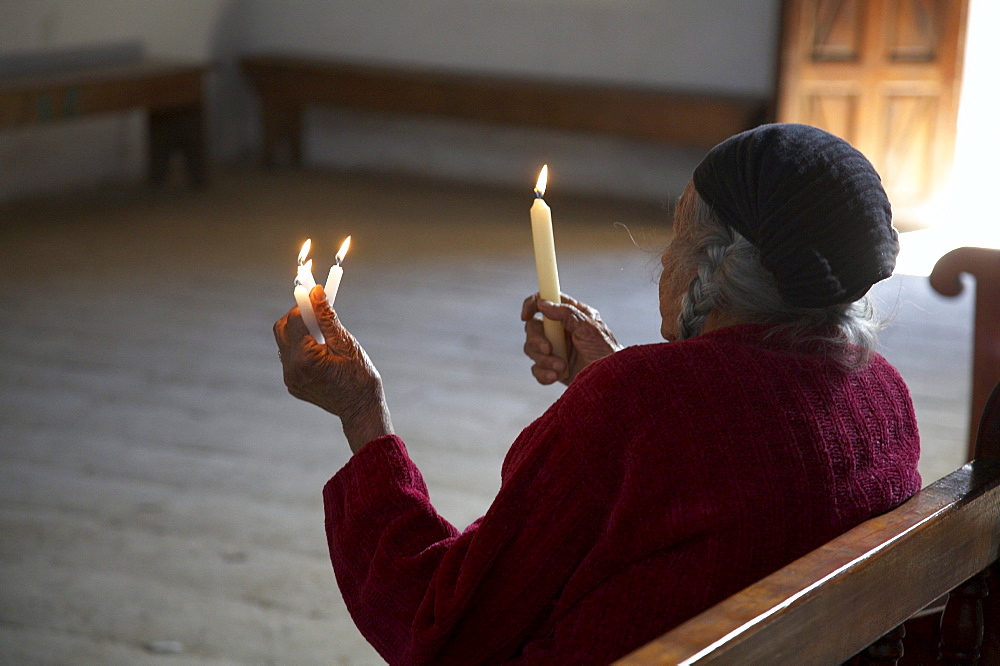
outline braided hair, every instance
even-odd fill
[[[675,215],[676,219],[684,218],[692,232],[697,271],[682,299],[678,323],[679,340],[700,335],[711,313],[717,312],[739,322],[773,324],[770,335],[780,335],[791,346],[821,350],[844,368],[857,367],[867,362],[875,348],[877,325],[874,320],[874,312],[867,296],[852,303],[813,308],[790,306],[781,296],[774,275],[764,267],[758,249],[743,236],[721,221],[702,199],[690,183],[678,203]]]

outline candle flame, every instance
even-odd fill
[[[547,182],[548,169],[547,164],[541,168],[535,188],[535,192],[538,197],[544,196]]]
[[[302,246],[302,247],[298,256],[298,265],[303,266],[305,263],[307,255],[308,256],[311,246],[311,239],[307,239]]]
[[[336,261],[337,265],[340,265],[346,256],[350,246],[351,242],[351,236],[348,236],[343,242],[338,251],[336,257]]]

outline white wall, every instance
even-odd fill
[[[133,39],[144,42],[150,54],[201,59],[208,57],[216,20],[229,2],[225,0],[179,0],[159,1],[123,0],[0,0],[0,54],[15,53],[99,44],[103,42]]]
[[[255,50],[298,49],[349,57],[488,71],[657,84],[770,95],[773,83],[779,3],[775,0],[491,0],[362,0],[277,2],[256,0],[249,42]]]
[[[618,82],[770,96],[774,85],[780,6],[778,0],[432,0],[419,1],[367,0],[274,2],[254,0],[247,44],[253,50],[301,50],[341,57],[415,65],[534,76]],[[307,163],[326,167],[413,173],[450,179],[518,186],[533,180],[541,163],[550,163],[554,189],[646,199],[665,204],[678,196],[702,153],[594,136],[504,127],[487,127],[474,123],[315,109],[306,125]],[[254,110],[240,121],[250,135],[257,134]]]
[[[780,0],[387,0],[0,0],[0,55],[138,39],[150,54],[214,62],[210,91],[212,150],[217,159],[230,160],[256,148],[258,124],[254,101],[237,73],[235,58],[241,53],[278,49],[399,63],[545,76],[627,82],[770,95],[773,83]],[[652,163],[649,187],[662,189],[654,171],[677,164],[672,158],[658,163],[665,153],[634,144],[548,133],[526,133],[461,124],[319,112],[310,115],[308,161],[314,164],[388,170],[417,170],[434,176],[510,181],[539,159],[561,160],[578,189],[617,188],[618,176],[606,174],[609,163],[628,169],[629,159]],[[126,114],[0,132],[0,199],[114,179],[141,179],[145,156],[141,115]]]
[[[0,0],[0,57],[137,41],[143,45],[146,55],[181,58],[201,62],[208,62],[216,48],[218,26],[239,3],[233,0]],[[108,180],[141,179],[145,171],[144,118],[137,112],[80,118],[41,127],[17,128],[0,132],[0,200],[88,185]]]

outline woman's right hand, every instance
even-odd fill
[[[317,344],[308,331],[297,306],[275,323],[273,330],[286,386],[291,395],[325,409],[340,418],[350,447],[355,454],[369,441],[394,432],[382,385],[381,377],[365,351],[357,341],[342,325],[335,312],[328,306],[323,286],[315,286],[310,293],[310,301],[325,338],[325,345]]]
[[[531,372],[540,384],[549,385],[558,380],[568,385],[582,369],[592,362],[618,351],[622,348],[602,319],[597,310],[565,294],[561,294],[562,302],[557,304],[541,299],[537,293],[526,298],[522,306],[521,319],[525,322],[526,340],[523,352],[534,362]],[[545,337],[542,321],[542,317],[562,323],[567,335],[567,359],[563,360],[552,353],[552,346]]]

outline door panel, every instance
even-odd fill
[[[889,10],[886,39],[886,52],[888,59],[894,62],[933,62],[937,60],[942,37],[941,30],[947,23],[948,3],[943,3],[936,0],[891,0]]]
[[[934,159],[940,113],[939,97],[934,94],[890,94],[885,95],[885,113],[884,140],[881,154],[875,156],[883,166],[885,187],[892,192],[897,200],[908,201],[916,200],[933,187],[935,172]]]
[[[814,62],[822,62],[859,61],[861,56],[861,20],[863,15],[859,6],[861,0],[845,0],[837,1],[821,0],[815,3],[814,17],[811,23],[812,58]]]
[[[817,90],[808,95],[808,108],[802,122],[820,127],[841,137],[852,137],[856,136],[855,120],[857,116],[858,96],[855,92],[849,90],[841,91],[832,90],[826,91]]]
[[[930,201],[950,171],[955,133],[967,0],[785,0],[783,8],[782,46],[778,98],[778,119],[783,122],[801,122],[816,125],[847,139],[875,164],[898,211]]]

